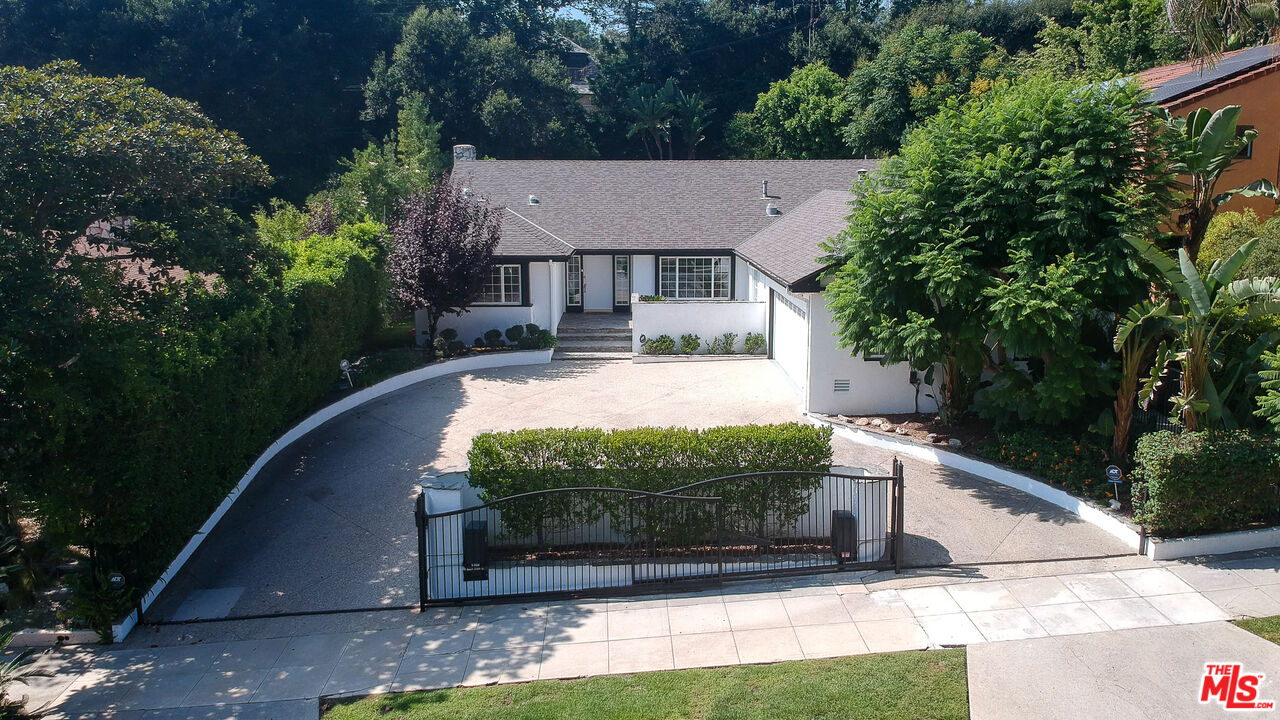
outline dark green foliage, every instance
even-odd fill
[[[1280,433],[1280,350],[1267,352],[1263,357],[1260,375],[1262,394],[1257,397],[1257,408],[1254,413],[1265,420],[1275,433]]]
[[[703,430],[680,428],[644,428],[610,431],[595,429],[550,429],[481,434],[475,438],[468,456],[470,485],[482,490],[484,501],[540,490],[575,487],[611,487],[658,492],[725,475],[778,470],[828,471],[831,463],[830,428],[790,423],[764,426],[720,427]],[[571,496],[557,495],[504,508],[503,523],[514,537],[538,536],[596,521],[611,510],[617,527],[624,496],[599,494],[573,501]],[[757,523],[763,515],[784,526],[808,508],[799,506],[807,483],[786,483],[776,478],[738,485],[732,497],[726,496],[729,517]],[[663,528],[667,536],[679,529]]]
[[[506,347],[502,339],[503,335],[501,330],[496,329],[492,329],[485,332],[484,337],[485,346],[492,348]]]
[[[1106,481],[1105,472],[1108,462],[1107,450],[1096,438],[1089,436],[1078,437],[1059,431],[1040,429],[1026,429],[1013,432],[999,432],[995,438],[976,447],[975,454],[1019,470],[1024,470],[1044,480],[1050,485],[1104,504],[1114,498],[1113,486]]]
[[[847,97],[847,82],[821,62],[795,69],[789,78],[772,83],[767,91],[758,95],[753,112],[741,114],[734,119],[734,149],[745,157],[809,159],[847,157],[851,153],[842,136],[854,110]]]
[[[675,354],[677,350],[675,340],[670,336],[663,334],[642,344],[642,354],[659,355]]]
[[[371,0],[171,0],[142,2],[115,0],[26,0],[0,3],[0,63],[33,67],[57,59],[76,60],[94,75],[139,77],[160,91],[195,102],[218,126],[234,130],[272,169],[279,180],[272,190],[296,202],[302,200],[332,171],[335,161],[360,143],[360,93],[350,91],[366,78],[378,50],[390,47],[406,14],[413,8]]]
[[[737,333],[725,333],[712,339],[707,348],[708,355],[726,355],[734,353],[734,347],[737,337]]]
[[[525,328],[521,325],[516,325],[509,328],[505,332],[505,336],[509,342],[519,345],[525,334]]]
[[[997,372],[987,406],[1003,417],[1049,425],[1088,415],[1112,389],[1110,337],[1098,327],[1093,310],[1121,311],[1144,294],[1146,283],[1126,237],[1156,237],[1171,195],[1164,122],[1146,105],[1145,92],[1136,82],[1092,85],[1033,79],[995,89],[961,106],[953,103],[910,134],[900,156],[889,159],[870,180],[855,184],[856,205],[848,227],[834,242],[830,258],[838,267],[825,293],[842,344],[861,354],[885,354],[885,362],[910,362],[919,370],[940,366],[939,401],[944,420],[954,422],[968,409],[984,369]]]
[[[679,346],[679,354],[692,354],[696,353],[700,346],[701,340],[699,336],[694,334],[683,334],[680,339]]]
[[[443,339],[447,342],[451,343],[457,340],[458,334],[456,330],[452,328],[444,328],[439,333],[439,337]]]
[[[764,353],[767,347],[766,339],[762,333],[747,333],[744,340],[744,352],[752,355]]]
[[[1168,537],[1240,530],[1261,523],[1274,524],[1280,517],[1280,502],[1275,488],[1280,477],[1280,439],[1237,431],[1211,431],[1177,434],[1163,431],[1140,437],[1135,454],[1135,520],[1144,523],[1152,533]]]
[[[955,33],[944,27],[909,24],[887,40],[874,58],[858,65],[850,77],[846,110],[853,115],[844,132],[844,139],[852,156],[874,156],[896,151],[907,129],[938,111],[950,98],[982,95],[992,83],[1007,72],[1005,53],[988,39],[972,31]]]
[[[284,265],[279,278],[257,273],[246,282],[208,288],[194,275],[186,283],[155,287],[136,298],[139,313],[99,313],[79,326],[77,361],[57,370],[28,396],[59,432],[45,439],[47,459],[16,479],[52,538],[93,550],[101,566],[124,572],[134,593],[145,587],[163,569],[257,456],[286,427],[332,391],[340,359],[359,348],[365,335],[380,323],[385,285],[380,265],[384,250],[379,225],[343,226],[331,237],[315,235],[276,242],[282,226],[297,226],[289,211],[258,217],[261,237]]]

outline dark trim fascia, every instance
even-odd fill
[[[558,256],[520,255],[494,255],[492,259],[493,264],[508,264],[538,262],[565,262],[570,255]]]

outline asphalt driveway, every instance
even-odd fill
[[[799,419],[799,398],[787,379],[769,360],[701,363],[557,362],[542,366],[503,368],[429,380],[374,401],[331,421],[280,454],[255,480],[149,612],[147,620],[180,620],[404,606],[416,599],[415,537],[411,506],[420,479],[427,473],[463,465],[472,436],[484,430],[585,426],[619,428],[653,425],[708,426],[780,422]],[[1066,512],[1034,498],[968,474],[905,459],[907,558],[914,565],[1046,560],[1127,552],[1120,542]],[[838,465],[884,469],[889,465],[891,453],[834,440]]]

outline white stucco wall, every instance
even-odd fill
[[[632,298],[633,352],[640,353],[640,336],[647,336],[650,340],[666,333],[678,342],[681,335],[691,333],[698,335],[702,342],[699,353],[705,353],[706,346],[713,338],[728,332],[736,333],[735,350],[742,353],[746,334],[750,332],[763,334],[766,330],[767,314],[767,303],[746,301],[679,301],[641,302],[635,293]]]
[[[777,288],[773,288],[772,305],[772,337],[768,339],[774,361],[803,393],[808,384],[808,372],[809,338],[807,316],[807,298],[793,296]],[[800,307],[805,315],[798,314],[794,309],[783,302],[784,297]]]
[[[833,414],[907,413],[915,411],[915,388],[909,382],[910,368],[904,364],[884,366],[878,362],[850,356],[850,352],[837,346],[831,314],[820,294],[808,295],[809,366],[806,393],[806,409],[810,412]],[[846,392],[835,392],[834,385],[836,379],[849,380],[851,388]],[[927,410],[935,408],[932,400],[924,397],[925,389],[920,394],[921,410]]]
[[[765,276],[753,266],[747,264],[746,280],[747,288],[743,299],[762,301],[768,301],[768,287]]]
[[[489,330],[495,328],[503,331],[516,324],[535,323],[554,332],[564,309],[564,262],[534,262],[529,264],[528,278],[530,306],[472,306],[462,316],[448,315],[441,318],[438,329],[452,328],[458,331],[460,341],[469,344]],[[416,335],[423,342],[427,336],[426,316],[422,310],[415,313]]]
[[[641,295],[658,295],[655,275],[656,259],[655,255],[632,255],[632,292]]]

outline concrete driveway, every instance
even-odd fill
[[[543,366],[503,368],[427,381],[368,404],[331,421],[279,455],[253,483],[148,613],[148,620],[182,620],[403,606],[416,601],[415,534],[411,508],[419,480],[428,472],[464,465],[471,438],[481,430],[582,426],[621,428],[651,425],[710,426],[800,420],[798,395],[783,374],[768,360],[639,365],[628,362],[556,362]],[[1048,560],[1126,553],[1120,542],[1057,507],[974,476],[909,459],[905,461],[907,556],[912,565]],[[892,454],[836,439],[837,465],[886,469]]]

